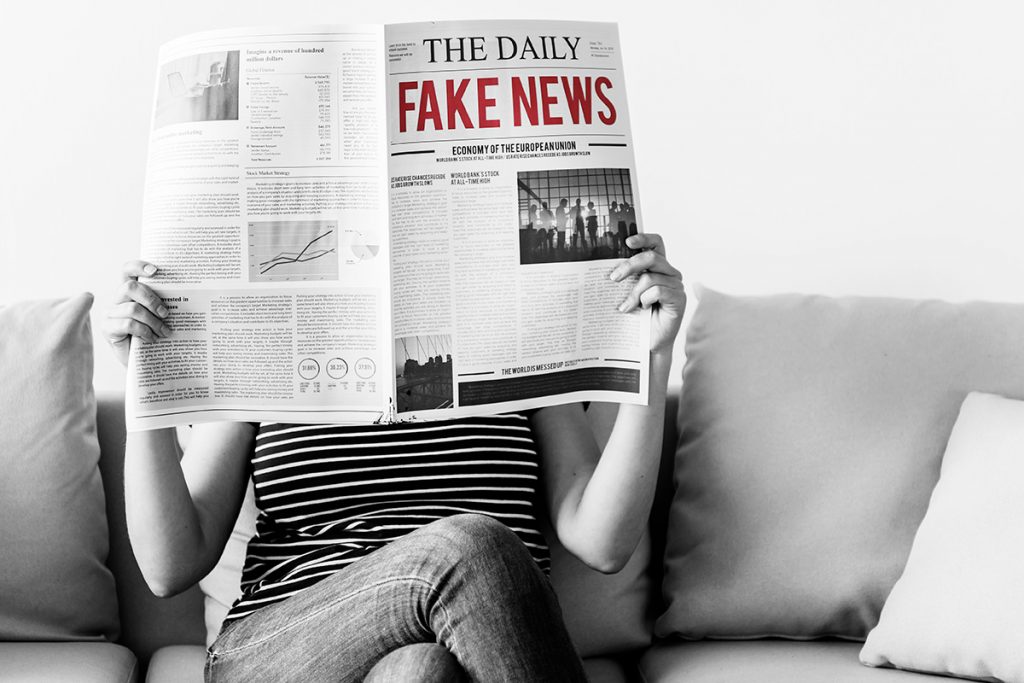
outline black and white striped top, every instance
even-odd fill
[[[361,426],[260,424],[252,461],[255,495],[258,511],[256,534],[249,543],[242,578],[242,596],[230,609],[227,620],[242,617],[306,588],[385,544],[432,521],[461,513],[484,513],[504,523],[520,537],[542,569],[549,570],[548,550],[535,514],[539,465],[533,434],[525,415],[511,414],[425,423]]]

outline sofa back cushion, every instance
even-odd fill
[[[88,319],[93,296],[86,293],[69,299],[19,302],[0,309],[0,494],[0,640],[96,640],[118,636],[118,616],[114,580],[107,567],[108,539],[103,488],[98,467],[99,447],[96,434],[91,327]]]
[[[736,638],[770,636],[800,638],[828,636],[862,639],[875,624],[887,595],[901,573],[939,471],[940,460],[962,401],[973,390],[1024,399],[1024,305],[802,296],[735,297],[704,289],[688,332],[680,417],[680,439],[675,466],[675,491],[668,518],[664,610],[656,625],[657,635]]]

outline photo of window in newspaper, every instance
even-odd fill
[[[448,409],[453,406],[453,387],[451,337],[443,334],[398,338],[396,342],[396,403],[398,412]]]
[[[167,63],[162,66],[157,89],[157,101],[154,114],[153,127],[158,128],[175,123],[205,121],[237,120],[239,99],[239,50],[225,50],[191,55]]]

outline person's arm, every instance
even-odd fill
[[[176,434],[172,428],[128,433],[125,454],[125,500],[127,524],[132,548],[144,578],[154,594],[163,597],[174,595],[193,585],[213,568],[222,553],[242,503],[248,476],[248,459],[255,436],[255,427],[246,423],[220,422],[194,426],[185,454],[179,462]]]
[[[645,248],[616,269],[617,279],[640,273],[637,283],[621,309],[626,313],[640,306],[653,308],[648,406],[621,404],[606,447],[600,453],[581,406],[576,404],[538,409],[531,418],[540,451],[545,493],[553,526],[564,547],[592,568],[608,573],[620,570],[632,554],[647,525],[660,460],[667,382],[672,360],[672,348],[685,308],[686,298],[679,272],[666,261],[661,237],[653,234],[632,235],[626,242],[633,248]]]
[[[255,427],[244,423],[215,423],[194,426],[186,453],[181,458],[175,431],[167,429],[128,433],[125,452],[125,500],[128,531],[134,553],[146,582],[154,593],[161,596],[173,595],[191,586],[211,569],[219,558],[240,508],[248,474],[248,459],[255,436]],[[163,320],[167,313],[157,295],[147,286],[137,281],[138,276],[155,274],[156,267],[146,262],[134,261],[124,265],[124,281],[102,324],[105,336],[120,361],[126,365],[130,343],[157,343],[172,332]]]

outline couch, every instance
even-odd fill
[[[951,622],[935,609],[914,620],[919,568],[936,566],[924,552],[953,533],[940,527],[932,541],[914,536],[932,523],[929,506],[948,505],[946,463],[974,446],[964,417],[969,395],[996,401],[1010,423],[1024,423],[1024,413],[1014,412],[1024,395],[1024,306],[796,296],[732,297],[704,289],[688,333],[683,388],[671,391],[663,435],[663,460],[649,532],[623,572],[607,576],[586,569],[553,543],[553,579],[571,632],[593,681],[702,682],[841,681],[875,683],[927,680],[930,672],[994,680],[1023,680],[1017,594],[997,582],[1024,569],[1019,554],[990,541],[978,546],[978,564],[1002,567],[1004,574],[962,584],[981,597],[958,601],[950,594],[930,601],[960,616]],[[205,646],[231,598],[248,526],[244,510],[222,561],[204,583],[170,599],[154,598],[141,578],[128,542],[123,514],[123,395],[103,392],[93,399],[88,295],[0,309],[4,426],[0,446],[8,503],[0,499],[0,542],[8,549],[20,542],[18,557],[8,551],[0,570],[0,680],[201,681]],[[67,484],[38,491],[39,482],[65,467],[21,471],[52,455],[67,463],[72,449],[89,453],[83,468],[99,468],[92,485],[102,507],[81,512],[78,500],[41,500],[69,495]],[[62,547],[40,560],[22,560],[41,542],[17,527],[5,505],[42,509],[42,517],[61,518]],[[99,520],[104,530],[72,577],[47,575],[94,531],[63,528]],[[596,403],[587,411],[599,440],[606,435],[615,407]],[[33,369],[48,361],[62,397],[52,399],[54,385],[40,389]],[[1016,509],[992,502],[1010,530],[1024,527]],[[70,445],[24,435],[53,432],[83,436]],[[923,644],[898,642],[918,630],[939,638]],[[12,341],[21,328],[53,343]],[[982,490],[993,499],[1006,476],[999,474]],[[85,574],[96,575],[93,584],[67,589]],[[1014,608],[1006,611],[991,599],[993,590]],[[990,635],[986,623],[995,622],[1004,632]],[[1006,636],[1019,647],[1000,650]],[[955,633],[961,621],[972,633]]]

